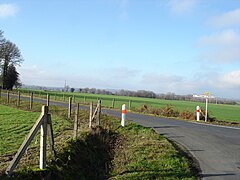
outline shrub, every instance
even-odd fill
[[[195,120],[195,113],[188,110],[185,110],[181,112],[179,116],[180,116],[180,118],[192,120]]]
[[[162,113],[161,114],[162,116],[171,117],[178,117],[179,115],[179,111],[174,109],[173,106],[169,105],[166,106],[162,108]]]

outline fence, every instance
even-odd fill
[[[92,102],[97,104],[99,99],[103,100],[102,101],[102,106],[109,108],[121,109],[122,104],[128,104],[128,108],[129,110],[133,107],[140,102],[133,100],[135,101],[130,100],[127,98],[120,98],[122,99],[111,97],[97,97],[81,95],[77,95],[68,93],[57,92],[59,93],[51,92],[37,91],[17,90],[19,91],[13,90],[13,91],[9,91],[10,96],[10,100],[13,99],[19,99],[19,103],[21,103],[21,99],[28,100],[31,102],[35,99],[47,100],[50,97],[49,102],[62,102],[66,103],[68,102],[70,97],[72,98],[72,103],[79,103],[83,105],[88,105]],[[2,94],[0,91],[0,98],[1,96],[6,96],[7,92],[7,91],[2,89]],[[146,102],[140,101],[143,103],[143,104],[148,102]],[[16,105],[20,107],[20,104]],[[19,98],[17,97],[18,95],[19,93]],[[47,102],[46,105],[48,105]],[[31,106],[30,103],[29,106]]]
[[[6,171],[7,174],[11,176],[13,172],[20,160],[23,155],[33,139],[36,135],[39,129],[41,128],[40,141],[40,163],[39,165],[40,169],[45,169],[46,167],[46,146],[47,136],[49,136],[50,147],[50,151],[51,150],[54,160],[56,156],[54,148],[54,144],[53,131],[52,127],[51,116],[48,112],[48,106],[43,106],[42,108],[42,112],[40,116],[30,131],[27,137],[24,141],[13,159],[10,164]]]
[[[6,171],[7,174],[11,176],[12,175],[14,170],[30,144],[33,139],[36,135],[39,129],[41,129],[40,142],[40,163],[39,165],[40,169],[45,169],[46,165],[46,144],[47,136],[49,136],[50,144],[50,149],[52,153],[53,159],[55,159],[56,155],[54,148],[54,144],[53,133],[51,116],[49,112],[49,106],[44,106],[42,106],[42,110],[41,114],[36,122],[30,131],[27,137],[22,144],[19,149],[14,158],[11,162],[9,166]],[[96,120],[96,126],[100,126],[101,106],[101,100],[99,100],[95,110],[94,112],[90,111],[89,124],[89,126],[90,130],[93,126],[94,120]],[[79,103],[76,104],[74,122],[73,135],[73,139],[77,139],[78,135],[79,123]],[[71,119],[72,111],[72,99],[73,98],[69,97],[68,116],[69,119]],[[30,95],[30,108],[33,107],[33,97],[34,96]],[[47,100],[47,104],[49,105],[50,103],[50,96],[48,96]],[[92,102],[89,109],[93,109],[93,103]],[[10,98],[8,91],[6,96]],[[9,104],[10,100],[9,98],[7,98],[7,100]],[[20,93],[18,93],[18,98],[20,95]]]

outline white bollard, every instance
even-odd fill
[[[201,120],[200,119],[200,113],[201,111],[199,106],[197,106],[196,109],[196,113],[197,121]]]
[[[123,104],[122,107],[122,115],[121,126],[125,127],[123,126],[125,126],[126,114],[126,104]]]

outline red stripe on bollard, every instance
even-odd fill
[[[126,110],[122,110],[122,114],[126,114]]]

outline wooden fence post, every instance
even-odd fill
[[[72,104],[72,97],[69,97],[69,101],[68,112],[68,118],[70,119],[71,118]]]
[[[99,126],[100,126],[101,120],[100,122],[101,110],[101,100],[99,100],[98,103],[97,107],[98,109],[97,114],[97,118],[96,125]]]
[[[10,101],[9,89],[7,92],[7,103],[11,102]]]
[[[129,100],[129,112],[131,109],[131,100]]]
[[[46,105],[49,107],[50,103],[50,96],[51,95],[47,94],[47,101]]]
[[[47,130],[48,114],[48,108],[47,106],[43,106],[43,110],[42,111],[44,112],[43,121],[41,126],[40,143],[40,169],[45,169],[46,167],[46,146],[47,134]]]
[[[30,97],[30,110],[32,110],[33,106],[33,92],[31,92]]]
[[[92,128],[92,123],[93,109],[93,102],[90,102],[90,109],[89,122],[89,128]]]
[[[20,107],[20,91],[18,91],[18,96],[17,103],[17,107]]]
[[[78,127],[78,123],[79,109],[79,103],[77,103],[77,106],[75,110],[75,115],[74,128],[74,138],[77,139]]]
[[[114,108],[115,104],[115,99],[113,97],[112,104],[112,108]]]
[[[51,123],[51,119],[49,122],[48,119],[49,115],[48,114],[48,108],[47,106],[43,106],[42,108],[42,112],[40,116],[34,125],[31,129],[27,137],[22,144],[18,150],[6,171],[7,174],[11,176],[14,170],[27,148],[30,144],[34,137],[37,133],[39,129],[40,128],[41,128],[40,151],[40,169],[44,169],[46,166],[46,143],[47,127],[47,123]],[[51,135],[53,138],[52,130],[51,132],[50,131]]]

